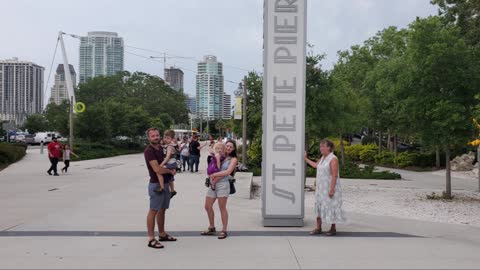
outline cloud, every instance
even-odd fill
[[[59,30],[80,35],[86,35],[88,31],[114,31],[123,37],[127,45],[183,56],[191,56],[201,60],[204,54],[214,54],[225,65],[224,74],[226,80],[239,82],[247,72],[227,66],[262,71],[263,25],[263,0],[210,0],[206,1],[192,0],[139,0],[135,1],[91,0],[75,1],[53,0],[45,1],[29,0],[9,1],[7,12],[2,13],[2,20],[14,22],[10,27],[3,27],[0,33],[5,38],[2,42],[0,60],[17,56],[22,60],[32,61],[45,67],[47,77],[57,36]],[[315,53],[327,53],[323,65],[330,69],[337,58],[336,54],[338,50],[345,50],[355,44],[359,44],[384,28],[393,25],[404,28],[418,16],[423,17],[436,13],[436,8],[430,5],[428,0],[308,0],[308,30],[307,39],[314,47]],[[125,69],[132,71],[140,71],[163,76],[163,63],[131,55],[125,53]],[[185,68],[185,88],[188,93],[194,93],[196,61],[182,59],[170,59],[166,62]],[[78,40],[66,36],[65,41],[70,62],[78,69]],[[147,56],[160,54],[127,48],[127,51]],[[229,94],[236,88],[237,84],[225,82],[225,89]],[[60,54],[57,54],[54,69],[61,60]]]

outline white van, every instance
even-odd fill
[[[48,143],[52,141],[52,137],[54,136],[58,136],[58,133],[50,132],[39,132],[35,134],[34,141],[35,144],[44,144]]]

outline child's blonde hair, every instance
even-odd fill
[[[221,142],[217,142],[214,146],[214,151],[215,153],[219,153],[219,152],[220,147],[223,151],[224,154],[225,150],[225,145]]]

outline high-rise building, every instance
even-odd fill
[[[88,32],[88,36],[80,38],[79,63],[79,82],[84,83],[89,79],[98,76],[110,76],[116,73],[124,70],[124,43],[123,38],[119,37],[117,33],[111,32],[96,31],[94,32]]]
[[[17,57],[9,60],[0,60],[0,119],[14,122],[18,125],[22,125],[27,115],[32,114],[41,113],[43,109],[43,100],[44,68],[31,62],[19,61]]]
[[[164,69],[164,77],[166,82],[174,89],[182,93],[183,93],[183,76],[184,74],[182,70],[177,68],[171,67],[167,69]]]
[[[55,82],[51,90],[50,103],[53,103],[60,104],[65,100],[69,100],[69,95],[66,86],[65,72],[63,64],[59,64],[56,71],[55,78]],[[73,85],[74,87],[76,84],[76,74],[73,66],[69,64],[69,67]]]
[[[231,95],[224,93],[224,103],[223,108],[224,113],[223,115],[223,119],[231,119],[232,114],[231,113],[232,108],[231,101]]]
[[[185,101],[188,109],[191,114],[196,115],[196,97],[191,97],[187,95]]]
[[[196,85],[197,117],[206,120],[222,119],[223,117],[224,105],[223,107],[224,99],[224,88],[223,67],[222,63],[218,62],[216,57],[212,55],[204,56],[203,61],[199,62],[197,66]]]

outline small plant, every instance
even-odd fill
[[[441,195],[437,194],[434,192],[433,191],[430,195],[428,194],[426,195],[427,199],[432,200],[451,200],[455,197],[453,196],[450,197],[452,198],[447,198],[446,192],[444,190]]]

